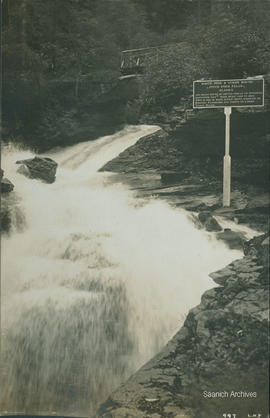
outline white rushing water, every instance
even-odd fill
[[[137,141],[140,136],[156,131],[154,126],[129,127],[118,133],[95,141],[83,143],[50,154],[59,164],[55,183],[50,185],[26,178],[16,172],[16,160],[31,157],[31,153],[14,149],[4,150],[2,165],[6,175],[14,184],[25,218],[25,227],[20,231],[13,230],[9,237],[2,237],[2,330],[3,334],[1,358],[2,370],[1,413],[19,412],[89,416],[110,393],[133,372],[156,353],[180,327],[189,309],[199,303],[201,294],[214,285],[207,275],[241,255],[238,251],[232,251],[205,232],[196,229],[184,212],[158,200],[136,199],[126,186],[108,181],[112,174],[96,172],[103,164]]]

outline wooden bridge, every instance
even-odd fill
[[[159,46],[151,47],[136,49],[125,50],[121,52],[121,66],[120,66],[122,77],[121,75],[120,79],[134,77],[144,74],[146,71],[148,66],[159,61],[161,55],[166,51],[173,48],[174,49],[181,44],[177,43],[175,44],[163,45]]]
[[[143,48],[139,49],[135,49],[127,50],[122,51],[121,56],[121,72],[122,76],[130,76],[134,75],[143,74],[148,60],[154,56],[157,52],[157,48]]]

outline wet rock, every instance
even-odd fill
[[[248,256],[252,256],[258,259],[263,265],[267,265],[269,258],[269,233],[266,233],[266,234],[255,237],[251,240],[247,242],[244,243],[244,254]]]
[[[181,172],[167,171],[161,173],[161,183],[165,185],[177,184],[182,182],[183,178],[187,177],[186,176],[185,173]]]
[[[242,250],[244,241],[246,240],[244,234],[240,232],[233,231],[229,228],[225,228],[223,232],[218,232],[216,235],[217,239],[225,241],[231,249],[238,249]]]
[[[206,309],[210,307],[214,307],[215,305],[215,301],[217,297],[217,290],[214,288],[207,291],[202,295],[201,302]]]
[[[34,158],[23,160],[17,161],[16,164],[21,164],[17,171],[21,174],[32,179],[39,179],[47,183],[53,183],[55,180],[56,171],[57,167],[57,163],[50,158],[46,157],[34,157]]]
[[[12,230],[20,232],[25,228],[26,222],[25,214],[22,207],[20,197],[15,193],[4,193],[1,197],[0,220],[1,218],[1,233],[8,233]]]
[[[1,193],[7,193],[11,192],[14,188],[14,186],[11,182],[11,181],[6,178],[4,178],[4,170],[2,169],[0,169],[1,188]]]
[[[266,264],[266,263],[269,259],[269,235],[262,243],[261,250],[261,255],[260,253],[262,260],[262,262]]]
[[[207,231],[211,232],[215,232],[222,231],[222,228],[216,220],[211,214],[211,213],[207,211],[203,211],[198,214],[198,218],[201,223],[205,228]]]
[[[167,158],[164,162],[165,166],[163,166],[162,161],[168,138],[168,134],[162,129],[160,129],[155,132],[145,136],[139,139],[136,144],[123,151],[119,156],[105,164],[100,170],[101,171],[123,172],[127,173],[134,172],[139,172],[143,170],[151,170],[159,168],[166,170],[171,168],[171,165],[175,165],[175,161],[177,160],[175,153],[167,153]]]
[[[0,217],[0,227],[1,233],[8,233],[11,227],[11,215],[9,210],[5,206],[4,208],[2,204],[1,206]]]
[[[0,229],[1,233],[7,233],[10,231],[11,225],[11,219],[10,206],[8,203],[9,199],[7,197],[8,192],[12,191],[14,187],[14,186],[9,180],[4,178],[4,170],[0,168],[1,189],[1,193],[2,193],[6,194],[1,197],[0,218]]]
[[[11,192],[14,188],[14,184],[13,186],[12,182],[5,178],[2,178],[1,181],[1,193],[6,193]]]
[[[230,265],[223,269],[210,274],[209,276],[218,284],[222,286],[224,286],[228,280],[234,277],[235,277],[235,272],[231,267]]]

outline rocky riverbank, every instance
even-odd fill
[[[221,416],[227,411],[245,416],[254,412],[267,413],[268,385],[267,375],[268,370],[268,270],[269,236],[265,234],[250,241],[245,245],[243,258],[235,261],[220,271],[214,273],[210,276],[218,286],[204,293],[200,304],[189,312],[182,328],[160,353],[136,373],[101,406],[97,415],[106,418],[187,417],[205,418]],[[213,392],[221,395],[212,396]]]
[[[197,121],[187,122],[184,129],[176,135],[161,129],[157,132],[141,139],[133,146],[105,165],[101,170],[114,172],[113,181],[126,181],[139,195],[163,198],[171,204],[190,210],[197,227],[213,231],[217,237],[226,241],[231,248],[242,248],[245,256],[221,270],[210,275],[218,286],[204,293],[200,304],[190,311],[182,328],[160,353],[137,372],[110,397],[100,408],[97,415],[106,418],[149,418],[174,417],[215,418],[225,413],[246,415],[255,413],[266,414],[268,410],[268,348],[269,234],[265,233],[248,241],[246,237],[220,225],[224,219],[239,231],[246,226],[250,226],[262,232],[268,231],[269,196],[268,189],[268,161],[260,150],[247,150],[246,158],[241,154],[242,138],[239,132],[233,149],[235,153],[232,162],[232,200],[230,208],[222,208],[222,156],[220,143],[218,152],[210,152],[214,138],[205,143],[205,147],[198,147],[197,139],[192,136],[212,124],[199,115]],[[261,136],[262,149],[267,146],[267,134]],[[220,122],[221,115],[216,113],[214,117]],[[248,145],[253,134],[245,138]]]

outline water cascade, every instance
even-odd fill
[[[59,164],[56,183],[48,185],[36,180],[30,180],[17,173],[15,161],[32,156],[30,152],[13,149],[3,150],[3,167],[7,176],[15,185],[25,220],[24,228],[19,231],[14,228],[10,235],[2,238],[2,292],[1,405],[1,413],[29,413],[87,416],[123,381],[156,353],[180,327],[189,309],[199,303],[201,294],[214,285],[207,274],[224,266],[239,256],[239,251],[232,251],[207,233],[196,229],[185,212],[157,199],[139,199],[124,185],[110,181],[112,174],[96,171],[106,162],[134,143],[142,136],[155,131],[155,126],[128,127],[114,135],[55,151],[50,154]]]

